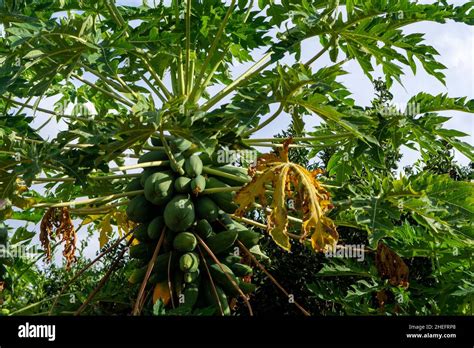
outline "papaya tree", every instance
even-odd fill
[[[239,300],[251,316],[253,312],[249,297],[256,287],[251,278],[255,267],[263,272],[303,315],[315,314],[313,308],[305,308],[264,267],[266,256],[258,245],[263,233],[272,239],[274,247],[289,253],[296,242],[318,254],[341,249],[339,229],[348,227],[369,235],[364,251],[374,253],[376,275],[370,264],[361,266],[380,283],[363,283],[345,303],[385,289],[386,283],[403,293],[409,286],[408,268],[401,258],[418,252],[434,261],[438,281],[456,265],[464,277],[446,281],[447,294],[469,295],[472,277],[470,258],[473,244],[472,217],[472,184],[440,175],[419,174],[398,178],[390,172],[389,152],[395,153],[402,145],[417,149],[425,160],[448,144],[472,160],[472,146],[458,139],[465,134],[442,127],[448,119],[437,113],[447,110],[473,112],[473,101],[465,98],[419,93],[408,102],[407,109],[389,113],[357,106],[340,78],[348,61],[355,61],[370,80],[380,68],[389,89],[394,82],[403,84],[404,67],[416,73],[417,65],[444,84],[444,66],[437,61],[437,50],[423,41],[423,34],[407,34],[402,27],[421,21],[473,23],[472,2],[457,6],[438,1],[432,4],[395,0],[299,1],[174,1],[132,6],[110,0],[88,1],[0,1],[2,31],[0,55],[0,145],[0,212],[2,219],[35,222],[45,258],[51,260],[57,243],[61,244],[67,269],[76,262],[77,224],[97,233],[101,249],[113,238],[112,246],[124,245],[96,287],[74,313],[82,314],[127,254],[131,259],[129,283],[137,288],[132,313],[162,313],[229,315]],[[310,148],[314,155],[324,149],[329,156],[325,172],[290,161],[292,148]],[[255,138],[255,134],[285,118],[291,118],[295,134],[289,138]],[[317,117],[322,125],[309,130],[304,121],[308,117]],[[460,252],[454,260],[445,255],[454,247]],[[323,67],[318,59],[328,54],[331,64]],[[311,40],[311,59],[301,59]],[[334,267],[323,272],[343,273],[348,268]],[[6,281],[6,289],[15,297],[14,286]],[[115,248],[103,249],[98,260]],[[278,150],[259,154],[259,148]],[[52,303],[50,313],[54,315],[56,301]]]

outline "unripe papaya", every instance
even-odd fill
[[[126,212],[129,219],[134,222],[140,223],[144,223],[149,221],[153,219],[155,215],[155,209],[154,205],[147,200],[144,195],[140,195],[133,198],[128,204]]]
[[[152,240],[156,240],[160,237],[162,232],[165,225],[163,216],[159,216],[155,218],[148,224],[147,232],[148,238]]]
[[[214,281],[220,285],[227,293],[236,296],[239,294],[237,289],[238,285],[238,281],[236,276],[230,268],[224,264],[221,263],[220,265],[216,264],[209,265],[209,269]]]
[[[138,241],[143,242],[149,241],[148,232],[147,234],[148,224],[144,223],[142,223],[136,227],[133,233],[133,235]]]
[[[239,283],[239,287],[242,291],[244,294],[248,294],[254,292],[256,289],[256,285],[254,284],[241,281]]]
[[[219,233],[214,236],[208,238],[206,243],[215,255],[226,251],[233,246],[238,236],[237,232],[233,231],[225,231],[220,233]]]
[[[183,154],[185,158],[188,158],[193,155],[197,152],[199,151],[199,147],[195,144],[192,144],[191,147],[184,151]]]
[[[257,232],[250,230],[241,230],[237,231],[238,235],[238,239],[246,248],[250,248],[258,244],[259,240],[263,237],[263,235]]]
[[[219,180],[229,185],[234,186],[242,186],[240,185],[247,183],[245,182],[250,182],[251,179],[247,172],[247,169],[230,165],[224,165],[226,166],[221,166],[214,169],[239,177],[241,180],[232,179],[225,177],[219,177]]]
[[[208,304],[214,306],[216,309],[215,314],[220,315],[222,310],[222,315],[230,315],[231,313],[227,297],[225,293],[221,287],[215,285],[215,292],[210,282],[206,281],[203,285],[203,291],[205,295],[206,300]],[[217,292],[217,297],[215,296]]]
[[[202,161],[199,156],[195,155],[193,155],[186,159],[186,160],[184,164],[184,169],[186,173],[188,176],[193,178],[197,176],[201,175],[203,169],[203,165]]]
[[[131,258],[142,259],[150,259],[153,253],[153,246],[145,243],[139,243],[141,244],[132,245],[130,248],[129,253]]]
[[[227,230],[236,230],[234,231],[243,230],[248,230],[248,227],[244,226],[246,225],[241,224],[234,220],[226,213],[221,213],[219,217],[220,222],[222,222],[225,226]]]
[[[220,148],[209,156],[206,152],[201,155],[202,160],[205,165],[222,166],[230,163],[235,160],[231,154],[228,149],[221,147]]]
[[[213,232],[212,226],[210,224],[207,220],[203,219],[202,219],[197,222],[196,227],[195,229],[198,235],[205,240],[210,237]]]
[[[160,171],[158,167],[146,167],[142,172],[140,178],[140,183],[142,187],[145,187],[146,180],[147,180],[149,176]]]
[[[211,199],[209,197],[203,196],[204,197],[199,197],[196,201],[196,210],[197,216],[201,219],[205,219],[210,222],[214,222],[218,218],[219,208],[215,202]]]
[[[183,293],[184,297],[183,298],[184,303],[181,305],[189,308],[191,308],[196,304],[199,294],[199,288],[197,285],[193,284],[187,284]]]
[[[192,193],[194,193],[196,195],[204,191],[206,187],[206,180],[204,176],[201,175],[197,175],[191,182],[191,187]]]
[[[180,269],[184,272],[190,272],[190,273],[194,272],[198,269],[199,265],[199,257],[196,253],[190,252],[183,254],[180,258],[179,265],[180,263]]]
[[[235,255],[231,254],[233,255],[229,255],[221,259],[221,262],[225,264],[230,267],[231,265],[235,263],[239,263],[240,262],[242,258],[239,256]]]
[[[190,193],[192,192],[191,187],[191,183],[192,179],[188,177],[184,176],[181,176],[177,178],[174,183],[174,188],[176,192],[181,193]]]
[[[174,188],[173,181],[173,176],[171,172],[165,171],[167,172],[158,172],[151,175],[146,180],[144,189],[145,197],[152,203],[156,205],[161,205],[167,202],[172,196]]]
[[[142,190],[143,188],[140,182],[140,177],[137,177],[129,182],[125,189],[125,192],[128,192]],[[135,196],[129,196],[130,199],[134,197]]]
[[[241,277],[247,276],[253,274],[253,269],[249,266],[244,264],[238,263],[234,263],[229,266],[236,276]]]
[[[173,198],[166,206],[163,214],[165,223],[167,227],[171,230],[175,232],[181,232],[185,231],[194,223],[195,217],[195,213],[194,206],[189,196],[183,195],[178,195]]]
[[[173,273],[176,267],[176,261],[178,260],[178,256],[176,252],[172,253],[168,252],[158,256],[155,262],[155,264],[153,270],[153,274],[156,274],[156,277],[157,281],[161,281],[167,279],[168,277],[168,265],[170,265],[170,269]],[[171,261],[170,259],[171,256]]]
[[[157,161],[163,161],[168,160],[168,157],[165,151],[159,150],[155,151],[151,151],[143,155],[138,159],[138,163],[152,162]]]
[[[222,210],[228,213],[234,213],[237,208],[237,204],[233,203],[233,199],[235,195],[235,192],[221,192],[219,193],[214,193],[209,195],[216,203]],[[210,189],[213,188],[225,188],[230,186],[213,177],[209,177],[206,183],[206,188]]]
[[[134,269],[129,277],[128,281],[132,284],[136,284],[142,282],[146,274],[148,266],[143,266],[143,267],[135,269]]]
[[[198,268],[196,271],[192,272],[188,272],[184,274],[184,282],[187,283],[196,283],[198,280],[200,272]]]
[[[177,250],[183,252],[188,252],[192,251],[196,248],[197,244],[197,242],[196,238],[192,233],[188,232],[182,232],[178,234],[177,234],[173,242],[173,247]]]

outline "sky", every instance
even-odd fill
[[[443,24],[424,22],[411,25],[404,29],[407,33],[418,32],[425,33],[426,44],[434,46],[440,53],[439,61],[447,66],[446,75],[446,86],[427,74],[421,69],[417,69],[417,75],[413,75],[410,69],[405,69],[406,75],[402,78],[403,86],[395,82],[391,91],[394,97],[393,102],[397,105],[405,105],[410,98],[420,92],[426,92],[432,94],[447,93],[451,97],[458,97],[465,96],[469,99],[474,99],[474,28],[453,21]],[[355,61],[350,61],[343,66],[348,73],[338,79],[352,92],[357,105],[368,106],[374,97],[374,87]],[[457,112],[443,112],[442,115],[452,117],[445,125],[452,129],[456,129],[468,134],[464,141],[474,145],[474,119],[472,114]],[[283,115],[269,126],[254,134],[256,138],[272,136],[287,128],[291,119],[288,115]],[[309,40],[303,44],[302,61],[306,61],[322,48],[316,40]],[[52,138],[65,127],[64,123],[55,124],[53,121],[49,126],[42,130],[42,135],[46,138]],[[419,157],[414,150],[404,149],[400,168],[412,163]],[[232,75],[238,78],[252,63],[234,65]],[[316,115],[304,117],[308,130],[319,124],[320,120]],[[315,68],[332,65],[326,53],[312,66]],[[93,255],[98,247],[98,239],[93,238],[86,254]],[[456,152],[455,159],[464,165],[469,162],[467,158],[461,154]],[[142,1],[118,1],[119,4],[140,5]],[[263,51],[256,51],[253,55],[256,61],[263,55]],[[45,108],[50,108],[55,99],[51,99],[43,104]],[[288,57],[282,63],[292,64],[292,58]],[[45,119],[40,117],[41,121],[36,121],[34,126],[39,126]],[[457,5],[465,3],[465,1],[450,1]],[[80,235],[80,240],[85,237],[85,229]],[[19,226],[18,222],[12,222],[10,226]],[[212,89],[217,92],[220,87],[216,86]],[[425,3],[430,3],[430,1],[419,1]],[[37,225],[34,229],[39,230]],[[272,111],[276,108],[272,106]]]

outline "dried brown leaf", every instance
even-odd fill
[[[390,284],[394,286],[401,286],[408,289],[409,284],[408,280],[409,272],[408,266],[404,262],[399,255],[398,255],[382,242],[379,242],[377,249],[376,258],[376,266],[379,273],[382,279],[389,279]]]
[[[63,255],[66,261],[66,267],[68,270],[74,261],[75,263],[75,254],[77,238],[76,232],[67,207],[63,207],[61,208],[50,208],[43,217],[40,226],[40,240],[43,247],[46,251],[47,260],[51,262],[51,252],[50,239],[59,239],[64,242]]]
[[[267,208],[267,200],[271,200],[270,207],[271,211],[267,218],[267,230],[277,244],[289,252],[291,247],[288,231],[288,214],[287,203],[288,199],[294,200],[296,206],[301,212],[303,222],[301,230],[301,242],[310,237],[313,249],[317,251],[326,251],[333,248],[337,244],[338,236],[335,224],[325,215],[332,207],[329,194],[315,177],[322,171],[318,170],[311,172],[297,164],[290,162],[288,157],[289,145],[292,139],[288,139],[279,154],[264,154],[258,158],[256,164],[249,172],[254,174],[252,180],[236,193],[235,201],[239,207],[235,214],[241,217],[257,202]],[[274,194],[270,195],[265,190],[268,185],[272,186]]]

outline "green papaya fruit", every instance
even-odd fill
[[[148,224],[144,223],[142,223],[136,227],[133,233],[133,235],[137,240],[141,242],[145,242],[149,241],[148,232],[147,234]]]
[[[196,248],[197,244],[197,242],[196,238],[192,233],[188,232],[182,232],[178,234],[177,234],[173,242],[173,247],[177,250],[183,252],[188,252],[192,251]]]
[[[241,179],[233,179],[225,177],[219,177],[219,180],[226,184],[230,185],[231,186],[242,186],[242,185],[251,181],[251,179],[248,173],[247,169],[230,165],[224,165],[226,166],[222,166],[213,168],[222,172],[233,175]]]
[[[256,285],[254,284],[241,281],[239,283],[239,287],[242,291],[245,294],[249,294],[255,291],[256,289]]]
[[[156,240],[160,237],[162,232],[165,225],[163,216],[159,216],[155,218],[148,224],[148,226],[147,230],[148,238],[152,240]]]
[[[125,189],[125,192],[129,192],[136,191],[144,189],[143,188],[140,181],[141,181],[139,176],[129,182]],[[135,196],[129,196],[130,199],[134,197]]]
[[[213,199],[220,208],[224,211],[228,213],[234,213],[237,208],[237,204],[233,203],[233,199],[235,195],[235,192],[222,192],[218,193],[210,194],[209,197]],[[213,188],[225,188],[230,186],[213,177],[208,177],[206,184],[206,188],[210,189]]]
[[[184,273],[184,282],[187,283],[196,283],[198,280],[200,272],[198,268],[196,271],[192,272],[188,272]]]
[[[160,171],[160,168],[156,167],[147,167],[146,169],[145,167],[141,174],[140,179],[140,183],[142,187],[145,187],[146,180],[147,180],[149,176]]]
[[[199,219],[205,219],[210,222],[214,222],[218,217],[219,212],[219,208],[215,202],[211,199],[209,197],[203,196],[204,197],[199,197],[196,201],[196,213]]]
[[[141,244],[132,245],[129,250],[130,258],[143,259],[149,259],[151,258],[153,254],[154,248],[152,245],[144,243],[139,243]]]
[[[156,260],[155,259],[155,264],[153,270],[153,274],[156,274],[155,279],[156,277],[156,282],[160,282],[166,280],[168,277],[168,264],[170,264],[170,271],[174,272],[176,268],[176,264],[178,259],[178,256],[176,252],[170,253],[172,252],[168,252],[158,256]],[[170,259],[171,256],[171,261]]]
[[[145,183],[144,192],[146,198],[152,203],[156,205],[162,205],[168,201],[171,198],[174,191],[174,178],[171,172],[166,171],[164,172],[158,172],[154,173],[148,177]]]
[[[214,281],[228,294],[235,296],[237,296],[239,293],[236,287],[238,287],[238,279],[230,268],[224,264],[213,264],[209,266],[209,270]]]
[[[228,149],[221,147],[214,152],[209,156],[207,153],[203,153],[201,156],[204,165],[212,165],[217,167],[229,164],[236,160],[237,159],[233,157]]]
[[[191,157],[193,155],[200,150],[198,146],[196,144],[192,144],[192,146],[183,152],[184,157],[187,158]]]
[[[220,233],[219,233],[214,236],[208,238],[206,243],[215,255],[226,251],[233,246],[236,240],[238,235],[236,231],[225,231]]]
[[[199,175],[192,179],[191,184],[191,191],[196,195],[204,191],[206,187],[206,180],[204,176],[200,175]]]
[[[181,193],[190,193],[192,192],[191,187],[191,183],[192,179],[188,177],[182,176],[181,176],[177,178],[174,183],[174,188],[176,192]]]
[[[263,237],[263,235],[257,232],[250,230],[239,230],[237,231],[238,235],[238,239],[246,248],[250,248],[258,244],[259,240]]]
[[[168,157],[165,151],[161,150],[156,150],[158,151],[152,151],[148,152],[143,155],[138,159],[138,163],[142,163],[160,161],[167,161]]]
[[[197,176],[202,175],[201,174],[203,170],[203,165],[202,161],[199,156],[195,155],[193,155],[186,159],[184,164],[184,168],[183,168],[188,176],[193,178]]]
[[[145,223],[150,221],[155,217],[156,210],[153,204],[148,201],[144,195],[140,195],[133,198],[128,204],[126,211],[128,217],[131,221],[139,223]]]
[[[174,197],[171,201],[167,203],[163,214],[165,223],[167,227],[171,230],[175,232],[182,232],[187,230],[194,223],[195,217],[195,212],[194,205],[189,196],[185,195],[179,195]]]
[[[241,256],[239,256],[231,254],[221,259],[221,262],[227,265],[228,266],[230,266],[235,263],[239,263],[241,260],[242,259]]]
[[[224,224],[227,230],[233,230],[237,231],[242,230],[247,230],[249,229],[245,225],[241,224],[234,220],[226,213],[222,213],[220,212],[219,218],[220,222]]]
[[[241,277],[242,277],[254,274],[253,273],[253,269],[249,266],[244,264],[238,263],[234,263],[229,266],[236,276]]]
[[[190,308],[194,307],[198,299],[199,295],[199,288],[197,285],[193,284],[187,284],[184,290],[183,295],[183,300],[184,302],[180,305]]]
[[[210,237],[213,232],[213,228],[212,227],[208,221],[204,219],[202,219],[197,222],[196,227],[195,229],[198,235],[205,240]]]
[[[145,266],[140,268],[134,269],[128,279],[129,283],[134,284],[136,284],[142,282],[145,277],[147,270],[148,266]]]
[[[183,272],[190,272],[190,273],[194,272],[198,269],[199,265],[199,257],[196,253],[190,252],[189,252],[182,255],[179,260],[180,268]]]
[[[165,280],[163,279],[160,280],[160,275],[157,273],[152,272],[148,280],[148,284],[155,285],[161,281]]]
[[[206,302],[210,305],[214,306],[216,309],[215,314],[218,315],[222,314],[225,315],[230,315],[231,313],[227,297],[223,289],[219,286],[215,286],[215,291],[209,281],[203,282],[203,291],[205,296]],[[216,295],[217,292],[217,297]],[[222,313],[221,311],[222,308]]]

